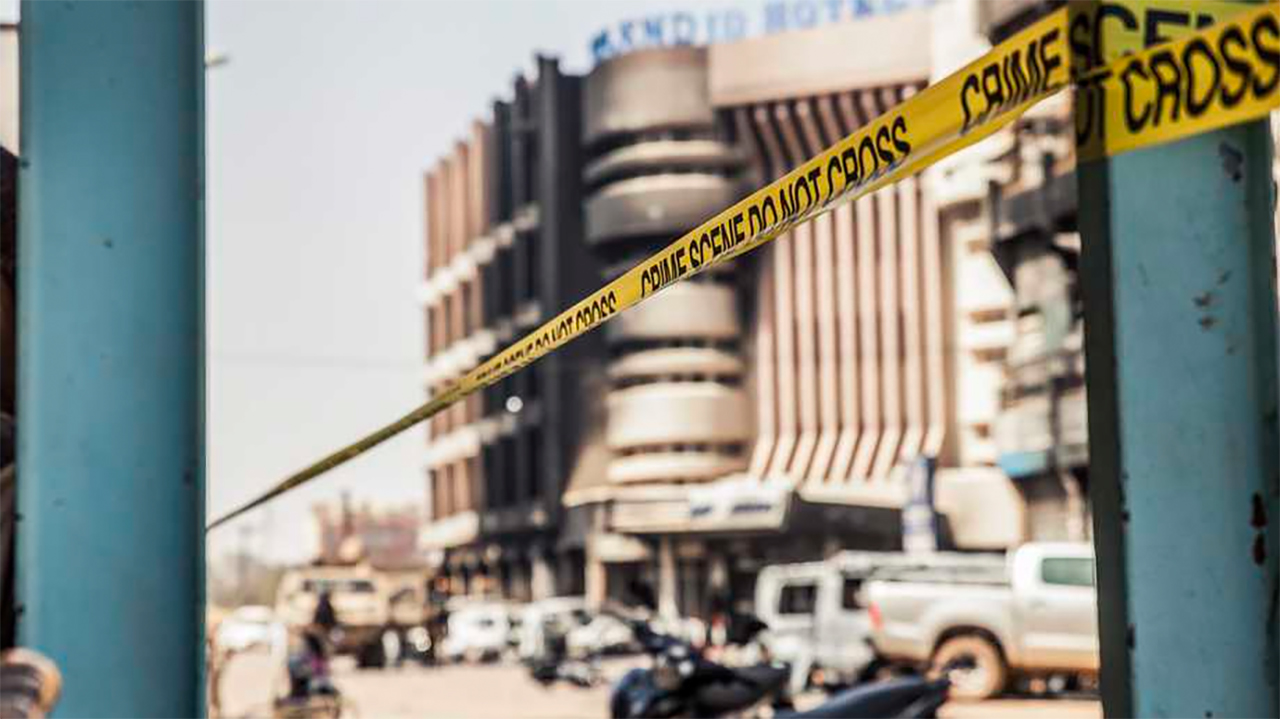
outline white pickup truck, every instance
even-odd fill
[[[1095,676],[1099,665],[1093,551],[1089,544],[1030,543],[1010,554],[1005,571],[993,576],[974,575],[958,582],[900,577],[870,581],[866,587],[874,646],[880,655],[894,661],[937,668],[959,658],[972,660],[967,667],[952,673],[954,697],[975,700],[1001,693],[1013,674]]]
[[[870,642],[870,622],[863,585],[879,576],[902,576],[940,581],[977,574],[985,576],[1000,575],[1005,567],[1000,555],[980,555],[943,552],[914,555],[884,552],[844,551],[823,561],[769,566],[760,571],[756,584],[755,612],[770,627],[761,640],[774,657],[793,666],[793,691],[801,691],[808,682],[821,677],[823,683],[840,685],[858,682],[880,665]]]

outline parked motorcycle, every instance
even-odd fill
[[[602,681],[602,676],[595,658],[591,657],[581,659],[564,657],[557,660],[534,660],[529,662],[529,667],[532,678],[546,687],[557,682],[565,682],[581,688],[589,688],[599,685]]]
[[[289,682],[288,694],[274,701],[272,715],[280,719],[296,719],[323,717],[329,719],[341,717],[348,706],[337,686],[333,683],[330,671],[329,657],[330,653],[329,639],[320,628],[309,628],[303,631],[299,648],[287,658],[287,667]]]
[[[632,629],[641,646],[653,659],[652,667],[632,669],[619,680],[610,697],[610,713],[613,719],[684,717],[716,717],[739,713],[751,713],[768,705],[775,712],[793,709],[787,690],[790,668],[783,664],[764,662],[748,667],[730,668],[708,660],[696,648],[681,640],[654,632],[645,621],[631,620]]]
[[[530,670],[532,678],[545,686],[561,681],[583,688],[588,688],[598,685],[602,680],[598,664],[598,657],[594,654],[576,657],[571,655],[568,645],[568,636],[570,629],[559,618],[553,616],[544,618],[541,634],[542,644],[537,653],[526,662]]]
[[[935,719],[940,706],[947,701],[950,683],[945,677],[934,679],[916,676],[909,676],[863,685],[838,693],[822,704],[808,711],[778,715],[778,719],[879,719],[891,717],[901,719]]]
[[[610,699],[610,714],[615,719],[686,717],[717,717],[729,715],[753,715],[766,710],[779,719],[855,719],[889,717],[901,719],[936,719],[939,708],[947,701],[953,673],[972,668],[972,659],[959,658],[940,668],[936,676],[906,676],[861,685],[835,694],[819,706],[803,712],[794,711],[787,689],[790,669],[786,664],[766,662],[742,668],[730,668],[709,661],[695,649],[682,641],[653,632],[641,621],[632,625],[643,647],[654,659],[652,668],[630,670],[616,685]],[[762,624],[755,628],[755,634],[767,627]]]
[[[973,658],[959,658],[941,667],[936,677],[906,676],[865,684],[837,693],[821,705],[807,711],[779,715],[777,719],[876,719],[888,717],[899,719],[936,719],[938,710],[948,699],[952,674],[964,670],[972,670]]]

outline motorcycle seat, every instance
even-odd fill
[[[779,693],[786,686],[791,672],[788,668],[768,665],[758,665],[731,669],[734,681],[718,681],[702,687],[697,691],[696,700],[699,710],[698,715],[720,715],[749,707],[767,696]]]
[[[790,667],[762,664],[752,666],[736,668],[733,671],[744,680],[768,691],[776,691],[786,685],[789,680],[791,672]]]
[[[859,686],[839,693],[817,707],[803,712],[785,715],[785,719],[875,719],[887,717],[922,717],[935,716],[937,707],[946,701],[948,684],[945,680],[929,680],[917,677],[905,677]]]

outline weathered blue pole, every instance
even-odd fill
[[[1080,166],[1079,218],[1082,236],[1092,496],[1098,564],[1103,704],[1108,717],[1257,717],[1278,715],[1277,607],[1280,445],[1277,440],[1277,331],[1271,137],[1265,122],[1255,122]]]
[[[56,660],[66,678],[59,716],[196,716],[202,714],[204,490],[203,431],[203,5],[198,2],[25,2],[21,5],[21,164],[19,210],[19,603],[19,640]]]

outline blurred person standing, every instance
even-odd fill
[[[313,618],[313,624],[321,629],[327,638],[339,624],[335,609],[332,603],[331,594],[328,590],[322,590],[319,595]]]
[[[428,592],[426,625],[430,642],[429,653],[430,660],[435,664],[440,656],[439,649],[447,633],[447,628],[449,613],[447,604],[449,599],[448,580],[444,577],[438,577],[429,586]]]

